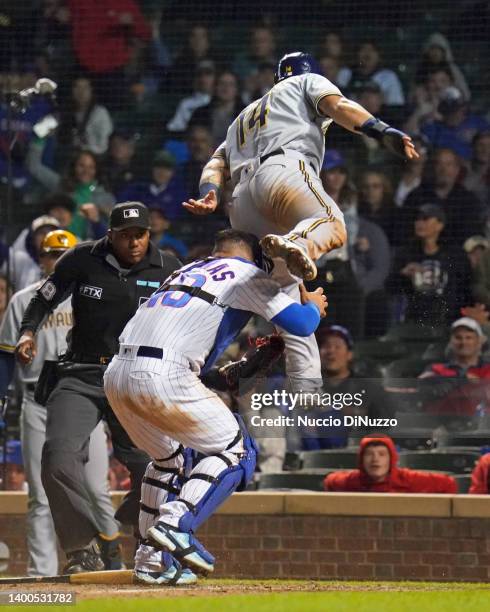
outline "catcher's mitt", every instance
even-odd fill
[[[240,380],[254,378],[264,376],[270,369],[275,362],[280,358],[284,351],[285,345],[283,338],[276,334],[250,339],[251,347],[242,357],[240,360],[226,364],[219,369],[219,373],[226,382],[226,387],[233,392],[238,392]]]

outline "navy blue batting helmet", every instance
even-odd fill
[[[302,52],[295,52],[284,55],[279,61],[275,77],[275,84],[289,77],[309,73],[322,74],[320,66],[316,60],[310,54]]]

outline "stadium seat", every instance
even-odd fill
[[[403,450],[413,451],[426,450],[430,450],[434,447],[433,434],[432,429],[408,428],[403,429],[397,426],[397,429],[392,431],[387,432],[394,442],[396,446]]]
[[[476,431],[472,432],[466,432],[444,433],[437,437],[437,444],[438,448],[451,447],[476,447],[481,448],[486,447],[490,447],[490,431]]]
[[[406,358],[398,359],[382,367],[383,377],[388,379],[397,378],[417,378],[424,370],[428,362],[418,357],[408,357]]]
[[[445,417],[444,416],[428,414],[419,412],[396,412],[395,417],[397,421],[397,426],[408,431],[413,428],[419,429],[432,430],[444,424]]]
[[[455,452],[441,453],[430,451],[426,452],[422,451],[410,452],[400,453],[399,462],[400,467],[405,467],[414,469],[447,471],[459,474],[470,473],[473,469],[477,460],[478,460],[481,454],[472,452]]]
[[[452,476],[456,481],[458,488],[458,494],[464,494],[468,493],[471,483],[471,475],[467,474],[462,475],[460,474],[456,474]]]
[[[317,491],[323,491],[323,480],[329,470],[316,470],[314,471],[288,472],[270,473],[262,474],[258,482],[258,490],[269,489],[299,489]]]
[[[443,328],[428,326],[423,326],[417,323],[405,322],[391,327],[383,337],[383,340],[388,341],[400,341],[406,343],[423,343],[427,344],[436,342],[437,341],[443,341],[447,336],[447,329]]]
[[[480,455],[482,454],[481,447],[475,446],[457,446],[439,447],[436,438],[435,442],[436,446],[431,450],[438,453],[476,453]]]
[[[311,468],[325,468],[348,469],[353,469],[358,467],[358,452],[357,448],[352,450],[330,450],[308,451],[304,451],[302,457],[303,462],[302,464],[303,470]]]
[[[412,451],[425,450],[432,450],[435,446],[435,442],[433,439],[433,430],[430,428],[421,428],[407,427],[403,428],[397,427],[396,429],[385,431],[381,433],[390,437],[401,451],[406,450]],[[349,432],[349,444],[358,446],[362,438],[369,435],[373,435],[373,432],[367,431],[356,430]]]
[[[378,339],[374,340],[356,341],[354,349],[354,354],[355,358],[373,360],[379,363],[388,363],[394,360],[406,356],[409,351],[407,347],[398,341],[382,341]]]
[[[429,344],[421,356],[424,361],[431,363],[445,361],[447,357],[446,356],[447,341],[443,340],[445,341],[440,341]]]
[[[352,372],[356,378],[382,378],[382,368],[377,361],[372,359],[366,358],[356,358],[352,365]]]

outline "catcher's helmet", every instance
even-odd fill
[[[279,61],[275,76],[275,84],[289,77],[309,73],[322,74],[320,66],[313,56],[307,53],[301,52],[295,52],[284,55]]]
[[[60,229],[49,232],[45,237],[41,245],[41,253],[62,252],[67,250],[76,245],[78,241],[75,235],[68,231]]]

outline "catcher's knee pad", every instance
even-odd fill
[[[203,458],[192,471],[182,489],[179,500],[187,506],[189,510],[179,519],[179,529],[185,532],[195,531],[235,490],[243,490],[251,479],[255,469],[257,453],[257,448],[254,441],[248,433],[240,417],[236,414],[240,427],[240,431],[235,440],[230,444],[230,448],[221,453]]]
[[[174,453],[168,457],[154,460],[148,464],[142,481],[139,523],[140,532],[143,534],[156,522],[160,513],[159,509],[160,505],[166,502],[172,501],[179,495],[183,481],[186,452],[181,444]]]

